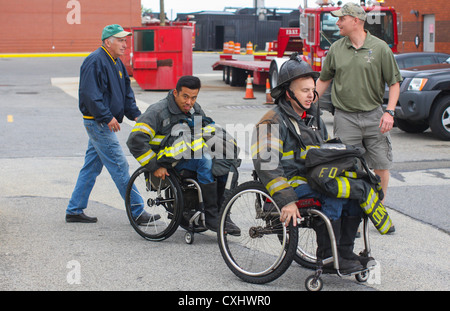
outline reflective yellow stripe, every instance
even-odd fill
[[[144,123],[136,123],[132,130],[132,132],[142,132],[148,135],[152,138],[155,137],[155,132],[148,124]]]
[[[306,151],[305,149],[301,149],[300,158],[302,159],[306,159],[307,152],[311,149],[320,148],[320,146],[314,145],[310,145],[306,147]]]
[[[255,156],[263,150],[267,151],[273,149],[279,152],[282,152],[283,147],[283,143],[282,141],[278,139],[272,138],[271,140],[263,139],[260,140],[256,143],[251,146],[252,157],[255,158]]]
[[[282,177],[279,177],[269,182],[266,186],[266,187],[269,192],[269,193],[271,196],[276,192],[286,188],[290,187],[289,183],[288,183],[286,178]]]
[[[340,198],[348,198],[350,195],[350,185],[348,179],[345,177],[337,177],[336,179],[338,186],[338,192],[337,197]]]
[[[372,188],[371,189],[368,196],[366,201],[360,205],[363,209],[366,214],[370,214],[372,211],[375,204],[378,200],[378,197]]]
[[[386,220],[384,224],[378,229],[381,234],[386,234],[390,228],[392,224],[390,218],[390,216],[388,215]]]
[[[203,138],[198,138],[200,139],[194,140],[191,144],[191,149],[194,151],[196,151],[204,147],[208,147],[207,146],[204,141]]]
[[[166,136],[162,135],[155,135],[153,139],[148,143],[151,145],[160,145],[162,141]]]
[[[346,177],[353,178],[357,178],[357,174],[358,173],[354,172],[345,171],[344,174]]]
[[[165,156],[166,157],[174,157],[182,153],[188,149],[188,147],[185,141],[181,141],[173,146],[166,147],[162,150],[158,152],[158,161],[161,157]]]
[[[282,160],[287,160],[294,159],[294,152],[292,149],[291,151],[285,152],[282,153]]]
[[[300,185],[305,184],[307,183],[307,179],[304,177],[299,176],[295,176],[290,179],[289,179],[288,183],[294,188]]]
[[[210,125],[207,126],[202,128],[202,132],[205,134],[206,133],[212,133],[216,131],[216,128]]]
[[[165,148],[158,152],[158,160],[164,156],[167,157],[176,157],[184,152],[189,149],[193,150],[191,151],[196,151],[203,148],[203,147],[207,147],[206,143],[204,142],[203,138],[199,138],[199,139],[193,141],[190,145],[183,140],[172,146],[165,147]]]
[[[138,156],[137,161],[143,166],[144,166],[149,163],[149,161],[155,157],[156,156],[155,151],[154,153],[151,149],[145,153],[139,157]]]
[[[95,118],[92,116],[83,116],[83,119],[93,120]]]

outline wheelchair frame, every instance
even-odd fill
[[[161,241],[167,239],[176,231],[179,226],[186,230],[185,237],[185,242],[191,245],[194,241],[194,234],[200,232],[206,231],[205,219],[202,192],[199,183],[195,180],[193,176],[184,177],[178,172],[172,169],[168,169],[169,175],[164,180],[154,177],[154,175],[144,167],[140,167],[132,174],[126,190],[125,205],[127,213],[130,223],[137,233],[147,240],[154,241]],[[144,224],[138,224],[137,220],[139,216],[135,219],[132,215],[131,206],[131,195],[136,195],[141,197],[144,210],[154,215],[159,214],[162,219]],[[195,211],[192,215],[193,210],[187,210],[183,196],[187,190],[192,188],[196,189],[198,204],[195,201],[196,207]],[[184,214],[190,215],[189,219],[184,219]]]
[[[368,280],[371,267],[349,274],[344,274],[340,272],[338,254],[336,241],[332,226],[330,221],[326,215],[318,209],[318,200],[313,198],[299,199],[297,202],[302,218],[295,227],[290,224],[289,229],[283,232],[283,238],[279,241],[283,241],[288,237],[294,243],[290,243],[283,245],[284,255],[274,260],[275,264],[269,262],[267,267],[258,268],[258,272],[252,271],[253,267],[248,268],[241,264],[240,254],[232,254],[232,250],[231,243],[247,243],[241,247],[253,247],[251,243],[237,240],[232,237],[228,237],[224,230],[226,217],[230,214],[234,205],[237,205],[236,209],[240,208],[236,202],[240,196],[246,195],[253,191],[255,195],[255,202],[262,200],[259,196],[263,195],[270,201],[270,197],[254,170],[253,174],[254,180],[241,184],[226,198],[221,208],[220,221],[218,235],[218,241],[222,256],[228,266],[235,275],[247,282],[252,283],[261,284],[273,281],[282,275],[294,260],[307,268],[314,269],[316,272],[305,280],[305,286],[308,291],[320,291],[323,286],[323,280],[320,278],[323,273],[329,273],[323,271],[323,265],[333,262],[334,269],[336,274],[341,277],[345,275],[355,275],[357,281],[364,282]],[[332,252],[332,256],[323,260],[318,260],[313,254],[305,254],[302,248],[297,245],[298,241],[298,235],[301,235],[299,228],[311,228],[312,217],[320,217],[325,222],[331,243]],[[369,257],[371,250],[370,248],[368,224],[368,218],[364,214],[363,221],[363,227],[364,249],[359,255]],[[302,256],[310,258],[315,258],[315,265],[312,261],[309,265],[302,264]],[[248,199],[243,199],[245,200],[243,208],[254,211]],[[252,237],[250,234],[246,239],[253,239],[256,244],[256,239],[262,239],[261,235]],[[244,262],[258,262],[258,258],[250,258]],[[247,231],[246,225],[239,224],[243,232]],[[276,206],[276,210],[280,213],[280,209],[273,200],[271,203]],[[255,251],[251,256],[257,257],[261,253]],[[248,229],[251,231],[256,226],[252,226]],[[265,229],[270,235],[270,230]]]

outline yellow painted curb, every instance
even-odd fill
[[[17,53],[13,54],[0,54],[0,58],[23,58],[42,57],[85,57],[89,55],[91,53]]]

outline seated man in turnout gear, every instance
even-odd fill
[[[270,92],[275,101],[276,107],[265,114],[256,126],[252,149],[252,153],[255,170],[271,196],[281,209],[280,220],[288,224],[292,219],[296,226],[297,218],[301,218],[298,208],[295,203],[300,198],[314,197],[320,199],[323,211],[331,221],[338,246],[340,271],[344,273],[350,273],[362,270],[368,259],[360,257],[353,253],[354,241],[361,218],[361,208],[352,200],[344,199],[328,196],[312,189],[307,182],[305,162],[307,152],[312,148],[319,148],[328,135],[325,126],[319,116],[319,109],[314,109],[313,102],[316,96],[315,82],[320,73],[312,71],[310,65],[300,59],[297,54],[293,54],[290,59],[281,66],[277,86]],[[322,220],[316,220],[313,226],[317,236],[317,258],[326,259],[332,255],[330,238],[325,224]],[[324,266],[324,268],[332,268],[332,263]]]
[[[205,224],[208,230],[217,231],[219,207],[224,190],[227,175],[215,177],[212,172],[213,166],[213,160],[210,154],[206,151],[206,144],[204,138],[208,132],[215,131],[212,120],[206,116],[200,105],[196,102],[201,86],[200,80],[193,76],[183,76],[178,81],[175,89],[170,91],[166,98],[150,106],[138,119],[128,139],[127,144],[131,153],[141,165],[146,167],[158,178],[164,179],[169,175],[168,168],[173,168],[178,171],[186,170],[195,172],[202,191],[205,211]],[[230,221],[226,228],[228,233],[236,235],[240,234],[240,230]],[[195,128],[200,129],[200,135],[191,135],[191,130]]]

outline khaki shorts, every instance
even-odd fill
[[[380,130],[379,125],[383,112],[381,107],[367,112],[347,112],[337,109],[335,110],[334,123],[334,133],[335,137],[339,137],[344,144],[355,145],[362,147],[366,150],[364,156],[370,168],[376,170],[388,170],[392,168],[392,164],[393,158],[391,140],[389,132],[382,134]]]

